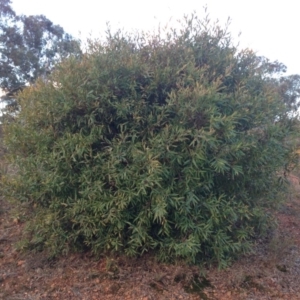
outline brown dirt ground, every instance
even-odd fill
[[[149,255],[139,259],[130,259],[122,257],[110,258],[105,257],[97,259],[88,253],[82,254],[75,254],[55,260],[50,260],[42,253],[23,253],[16,250],[15,244],[20,238],[24,225],[14,214],[14,206],[0,197],[0,299],[11,300],[81,299],[139,299],[143,300],[170,299],[242,300],[287,299],[292,300],[300,299],[300,187],[298,177],[290,176],[291,191],[287,197],[287,201],[276,214],[279,226],[273,233],[268,242],[260,242],[253,254],[241,258],[225,270],[220,271],[213,267],[207,270],[200,276],[199,269],[182,265],[173,265],[159,264]]]

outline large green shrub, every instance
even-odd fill
[[[269,218],[266,210],[275,200],[282,187],[278,182],[278,175],[289,162],[291,149],[284,140],[293,132],[292,119],[272,76],[279,64],[272,64],[248,50],[238,51],[232,44],[229,34],[217,26],[211,28],[194,17],[185,21],[181,29],[151,36],[143,33],[132,36],[118,32],[114,34],[108,32],[106,42],[92,42],[86,54],[81,58],[71,58],[58,66],[47,82],[41,81],[23,91],[19,96],[20,113],[15,117],[15,121],[6,126],[6,144],[13,162],[18,168],[18,173],[4,181],[7,194],[30,207],[29,229],[31,233],[29,244],[47,249],[53,254],[76,249],[91,249],[95,252],[117,251],[136,256],[153,249],[161,260],[178,258],[193,262],[201,260],[214,259],[222,263],[237,253],[249,250],[252,238],[266,229]]]

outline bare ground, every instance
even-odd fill
[[[0,299],[10,300],[69,299],[139,299],[143,300],[160,299],[199,299],[242,300],[287,299],[292,300],[300,299],[300,187],[298,178],[293,175],[290,179],[292,188],[286,202],[277,213],[278,227],[268,241],[259,243],[254,254],[241,258],[226,270],[219,271],[214,266],[208,270],[200,270],[196,267],[190,267],[183,265],[173,265],[159,264],[149,255],[139,259],[130,259],[122,257],[109,258],[105,257],[97,259],[88,253],[82,254],[75,254],[55,260],[50,260],[42,253],[23,253],[16,250],[15,245],[20,238],[24,225],[14,213],[13,205],[8,203],[5,199],[0,198]]]

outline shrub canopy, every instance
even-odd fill
[[[41,80],[21,93],[18,100],[21,109],[14,122],[5,126],[6,142],[12,161],[18,168],[17,174],[5,180],[7,194],[21,202],[27,203],[32,211],[29,220],[29,244],[47,249],[53,254],[86,247],[96,253],[108,251],[124,252],[129,255],[139,255],[152,249],[161,260],[179,258],[194,263],[201,260],[214,259],[222,265],[235,254],[249,250],[252,238],[265,230],[269,219],[266,208],[271,206],[284,186],[278,183],[278,175],[291,161],[291,147],[285,140],[294,132],[293,119],[290,115],[290,106],[285,103],[274,75],[283,70],[283,66],[256,55],[249,49],[238,51],[226,30],[217,25],[211,26],[193,16],[182,23],[181,29],[172,29],[164,33],[151,35],[143,32],[135,35],[129,35],[120,31],[112,33],[108,30],[106,42],[91,42],[89,49],[81,58],[73,57],[58,65],[47,81]]]

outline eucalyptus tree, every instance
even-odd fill
[[[25,86],[33,82],[40,76],[46,77],[54,67],[56,63],[71,55],[77,56],[81,54],[80,43],[70,35],[60,26],[56,25],[44,16],[40,15],[29,16],[16,14],[11,5],[11,0],[0,0],[0,87],[6,94],[5,100],[11,98],[14,94]]]

